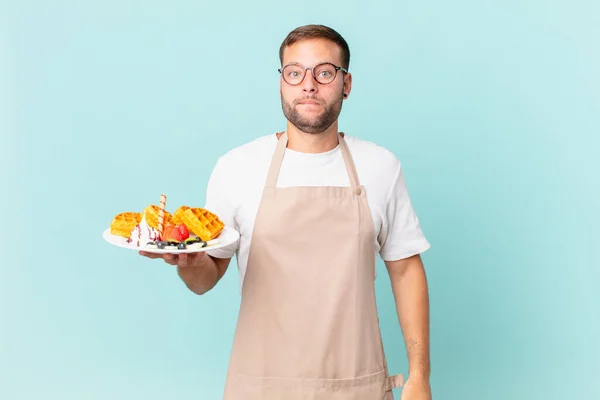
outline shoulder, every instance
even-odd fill
[[[247,162],[250,159],[254,159],[259,156],[266,154],[274,148],[277,142],[274,134],[267,135],[263,135],[243,144],[233,148],[225,153],[218,159],[221,164],[235,164]]]
[[[401,170],[401,162],[395,154],[387,148],[371,141],[366,140],[356,136],[346,135],[348,147],[357,166],[357,170],[362,171],[369,176],[379,176],[380,178],[384,175],[395,175]]]
[[[255,173],[256,168],[261,168],[262,164],[270,160],[269,156],[273,151],[276,146],[277,141],[274,134],[270,134],[261,136],[243,144],[232,148],[218,157],[213,173],[223,177],[226,176],[230,179],[235,179],[246,174],[250,174]]]
[[[402,168],[400,160],[392,151],[385,147],[374,142],[357,137],[349,136],[347,142],[355,164],[360,182],[366,189],[371,207],[379,212],[383,215],[386,207],[390,200],[398,190],[402,191],[398,184],[402,176]]]

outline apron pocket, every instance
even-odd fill
[[[353,378],[337,379],[316,378],[312,379],[273,377],[266,377],[241,374],[236,375],[236,390],[240,399],[251,400],[279,400],[283,399],[290,400],[370,400],[383,399],[386,393],[390,391],[387,371],[383,370],[376,373]]]

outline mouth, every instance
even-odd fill
[[[311,96],[312,97],[307,97],[296,101],[296,104],[311,105],[319,105],[322,103],[315,98]]]

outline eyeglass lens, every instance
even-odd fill
[[[326,84],[331,83],[335,78],[337,70],[332,64],[321,64],[313,67],[313,76],[319,83]],[[300,66],[296,65],[289,65],[283,68],[282,73],[284,80],[288,83],[292,85],[298,84],[302,81],[307,70]]]

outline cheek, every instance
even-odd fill
[[[343,93],[343,87],[334,87],[332,86],[325,91],[321,91],[321,95],[323,98],[327,103],[327,104],[331,104],[335,103],[339,100]]]
[[[286,102],[291,104],[298,96],[298,95],[294,89],[294,88],[287,87],[285,86],[281,86],[280,88],[280,92],[283,100]]]

